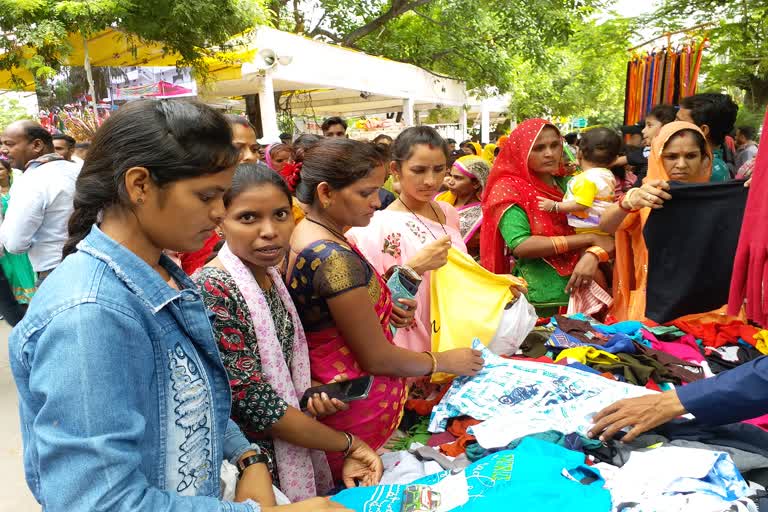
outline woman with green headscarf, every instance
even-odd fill
[[[457,209],[460,219],[460,231],[469,252],[475,259],[479,259],[479,250],[480,230],[482,222],[482,212],[481,201],[482,193],[490,171],[490,163],[480,156],[472,155],[467,155],[456,160],[449,172],[447,183],[449,190],[438,195],[435,200],[447,202]]]

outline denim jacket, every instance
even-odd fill
[[[252,512],[260,510],[255,502],[235,503],[220,502],[220,469],[223,459],[238,460],[250,445],[229,417],[231,401],[228,380],[213,337],[209,315],[192,281],[164,255],[161,262],[183,290],[174,290],[144,261],[94,227],[75,253],[69,257],[44,281],[25,317],[12,332],[9,341],[11,368],[19,393],[26,479],[33,493],[46,512],[69,511],[215,511]]]

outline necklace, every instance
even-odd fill
[[[403,201],[401,197],[398,197],[398,199],[403,205],[427,230],[432,235],[435,240],[437,240],[437,236],[436,236],[425,222]],[[429,205],[433,212],[445,235],[450,236],[447,232],[443,223],[439,220],[440,218],[430,201]]]
[[[309,217],[310,216],[305,216],[305,220],[322,227],[331,233],[338,238],[345,241],[347,240],[344,234],[330,227],[323,223],[317,221]]]

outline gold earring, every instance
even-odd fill
[[[330,203],[331,202],[326,202],[323,204],[323,208],[327,209],[328,207],[329,209]]]
[[[141,197],[137,199],[137,203],[139,204],[143,204],[144,202],[144,198]]]

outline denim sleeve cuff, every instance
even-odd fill
[[[262,449],[256,444],[249,444],[246,446],[242,447],[237,452],[229,461],[229,462],[237,467],[238,462],[246,452],[254,451],[260,454]]]
[[[261,506],[256,502],[252,500],[248,499],[243,502],[236,503],[232,502],[223,502],[224,507],[222,509],[223,512],[261,512]]]
[[[224,458],[228,460],[234,465],[236,466],[238,461],[242,456],[246,452],[253,449],[251,444],[246,438],[236,423],[230,418],[228,421],[224,439]],[[257,446],[256,451],[260,452]]]

